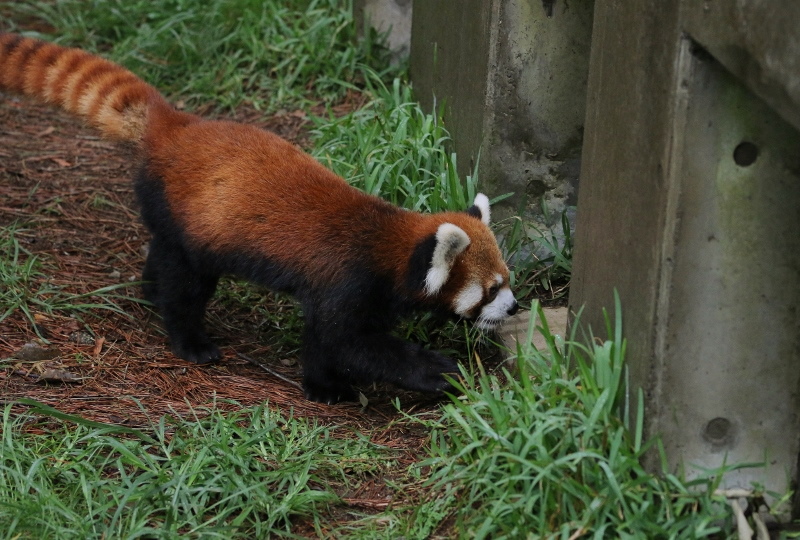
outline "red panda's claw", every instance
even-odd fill
[[[193,342],[191,343],[185,343],[179,346],[173,346],[173,353],[177,356],[191,363],[200,365],[218,362],[222,356],[220,350],[213,344],[209,342]]]

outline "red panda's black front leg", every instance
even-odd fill
[[[333,404],[343,401],[357,401],[357,394],[352,385],[355,381],[339,373],[338,363],[334,354],[321,339],[313,324],[307,321],[303,341],[302,361],[303,365],[303,388],[306,399],[322,403]]]
[[[363,332],[343,331],[334,336],[307,328],[303,357],[304,371],[304,389],[306,397],[310,400],[328,403],[355,400],[357,396],[352,385],[367,384],[380,381],[388,382],[407,390],[439,394],[454,390],[442,375],[458,373],[458,365],[456,361],[441,354],[382,332]]]
[[[375,340],[376,346],[373,350],[375,355],[381,355],[382,349],[391,353],[383,355],[385,368],[382,379],[404,389],[415,391],[438,394],[454,391],[451,384],[445,379],[444,375],[454,376],[458,374],[458,362],[440,353],[426,349],[418,344],[404,341],[393,336],[387,335]],[[370,340],[377,337],[371,335]],[[397,355],[398,350],[402,353]]]

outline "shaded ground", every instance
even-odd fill
[[[417,460],[428,434],[389,422],[398,416],[390,400],[399,395],[407,413],[434,409],[435,402],[422,396],[384,388],[364,390],[370,404],[364,411],[359,404],[322,405],[305,401],[299,388],[300,371],[295,348],[287,347],[286,331],[271,320],[264,321],[253,307],[230,296],[248,296],[266,304],[266,310],[292,310],[290,303],[254,289],[240,292],[235,284],[211,303],[208,327],[221,346],[225,358],[219,365],[196,367],[171,355],[157,317],[149,308],[129,299],[118,303],[126,315],[101,310],[76,319],[67,315],[35,316],[40,330],[50,343],[41,343],[29,321],[18,311],[0,323],[0,394],[5,402],[29,397],[71,414],[98,421],[141,427],[165,413],[184,415],[215,400],[222,409],[238,407],[227,399],[249,406],[265,402],[295,416],[313,416],[323,422],[344,427],[336,433],[365,432],[376,443],[397,449],[400,464]],[[130,180],[135,166],[132,151],[100,139],[93,131],[61,112],[23,100],[0,95],[0,228],[18,222],[16,237],[24,248],[44,261],[43,271],[52,284],[76,294],[139,279],[148,237],[138,217]],[[344,496],[352,506],[368,511],[385,507],[392,493],[379,478]],[[271,117],[264,126],[302,145],[308,124],[302,114],[290,113]],[[13,359],[26,344],[40,343],[44,350],[25,360]],[[278,377],[242,359],[241,352],[266,364]],[[140,297],[137,284],[120,291],[127,296]]]

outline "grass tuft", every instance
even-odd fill
[[[3,411],[0,447],[0,518],[7,538],[174,538],[179,537],[258,538],[289,534],[294,519],[312,520],[339,498],[330,486],[345,486],[349,477],[360,478],[387,464],[387,452],[361,438],[333,438],[333,429],[320,426],[311,421],[288,417],[265,406],[226,414],[217,409],[199,410],[193,419],[160,418],[149,430],[137,430],[87,421],[29,401],[35,416],[14,414],[10,404]],[[67,423],[41,434],[30,433],[31,426],[41,424],[41,414]]]
[[[538,225],[527,221],[518,216],[513,216],[496,225],[500,247],[507,256],[511,272],[510,283],[525,307],[534,298],[551,301],[565,299],[568,292],[571,278],[573,245],[572,228],[569,218],[571,208],[567,208],[552,220]],[[542,207],[542,215],[550,217],[551,213],[543,202]]]
[[[645,452],[664,453],[657,439],[643,443],[641,393],[637,412],[630,416],[626,390],[625,343],[622,337],[619,298],[614,319],[608,318],[608,340],[591,339],[589,347],[572,339],[565,341],[550,332],[540,308],[535,307],[547,345],[545,350],[536,350],[528,339],[517,351],[515,363],[496,374],[488,373],[478,363],[475,375],[464,369],[459,387],[465,394],[444,407],[441,420],[433,424],[431,457],[420,464],[420,471],[431,469],[429,476],[421,472],[419,483],[427,493],[403,518],[385,522],[398,534],[423,538],[444,529],[448,536],[468,538],[615,537],[638,538],[699,538],[731,535],[734,526],[725,497],[713,495],[724,470],[708,471],[705,478],[686,482],[665,469],[660,477],[649,474],[639,463]],[[630,429],[622,419],[633,416]]]

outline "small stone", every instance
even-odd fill
[[[61,355],[61,351],[56,348],[48,349],[36,343],[28,343],[24,345],[12,355],[15,358],[20,361],[28,361],[33,362],[53,359]]]
[[[90,334],[86,332],[82,331],[77,331],[69,334],[69,340],[74,343],[81,345],[91,345],[95,343],[94,337]]]
[[[55,382],[74,383],[82,381],[82,377],[63,369],[57,368],[46,368],[39,374],[38,379],[41,382]]]

